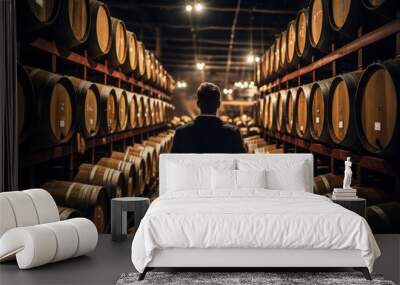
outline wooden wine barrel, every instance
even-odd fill
[[[148,145],[134,144],[130,147],[131,149],[131,151],[136,151],[141,154],[145,155],[145,157],[148,153],[150,158],[149,163],[150,176],[149,178],[151,179],[155,177],[156,177],[157,169],[158,168],[157,159],[156,153],[154,147]]]
[[[112,17],[111,16],[112,32],[112,41],[111,48],[108,54],[108,62],[110,66],[115,67],[120,66],[124,64],[128,54],[128,43],[126,29],[124,22],[116,18]]]
[[[277,116],[276,127],[277,131],[281,132],[282,133],[286,132],[285,126],[286,124],[286,112],[285,114],[286,109],[287,95],[287,90],[280,90],[277,94],[277,101],[276,106],[277,104],[276,110],[277,108],[276,115]]]
[[[357,86],[362,72],[359,71],[340,75],[334,78],[331,84],[329,95],[329,103],[330,109],[328,113],[330,114],[329,118],[329,129],[331,140],[335,143],[354,150],[359,150],[356,130],[355,109],[355,95]]]
[[[287,33],[286,46],[287,44],[286,51],[287,49],[286,59],[288,67],[293,67],[291,68],[297,67],[298,62],[299,64],[299,59],[298,55],[296,51],[297,39],[296,22],[297,21],[294,20],[290,21],[287,27]]]
[[[159,158],[160,154],[164,152],[164,148],[162,147],[161,143],[156,142],[151,140],[144,140],[143,143],[144,146],[149,146],[154,148],[154,150],[156,158],[156,165],[155,170],[157,175],[158,173],[158,168]]]
[[[17,68],[17,95],[18,117],[18,141],[20,145],[23,144],[33,131],[33,127],[35,123],[36,116],[34,106],[36,106],[36,96],[34,90],[34,88],[26,70],[22,65],[18,63]]]
[[[143,96],[143,108],[144,122],[144,126],[148,127],[149,126],[151,125],[151,121],[150,106],[150,98],[146,96]]]
[[[109,10],[106,4],[100,1],[90,0],[90,15],[91,19],[88,38],[86,43],[86,47],[89,55],[92,59],[98,59],[105,55],[107,55],[110,50],[112,41],[112,33],[111,18]]]
[[[137,126],[140,128],[145,126],[145,109],[144,96],[136,94],[137,110]]]
[[[331,44],[333,36],[329,21],[329,11],[328,1],[324,0],[311,0],[310,5],[309,12],[310,10],[309,19],[309,36],[312,47],[319,50],[327,53],[331,52]]]
[[[274,43],[270,48],[270,57],[269,62],[270,66],[269,68],[270,72],[270,76],[273,78],[277,75],[275,69],[275,40]]]
[[[99,233],[103,233],[107,231],[107,225],[109,221],[109,215],[110,211],[109,206],[109,200],[105,188],[101,186],[97,186],[67,181],[50,181],[41,186],[42,188],[48,191],[54,199],[57,205],[77,209],[86,217],[93,221]]]
[[[400,60],[396,59],[379,63],[375,63],[368,66],[361,78],[357,90],[357,94],[355,106],[356,116],[356,127],[359,138],[364,148],[371,153],[386,157],[392,157],[400,153],[399,149],[400,141]]]
[[[109,158],[103,157],[97,163],[97,165],[103,166],[109,168],[117,170],[121,172],[123,177],[125,190],[124,193],[126,193],[128,197],[134,196],[135,192],[135,182],[136,172],[135,174],[136,169],[135,165],[133,163],[122,160],[118,160],[113,158]]]
[[[280,69],[283,70],[286,68],[287,62],[287,57],[286,59],[287,51],[287,31],[283,31],[280,35],[280,57]]]
[[[82,214],[76,209],[69,208],[60,206],[58,206],[57,205],[60,218],[61,221],[74,218],[82,217]]]
[[[261,63],[259,62],[255,64],[255,69],[254,73],[255,75],[255,79],[254,79],[256,83],[256,85],[260,85],[261,83]]]
[[[98,133],[100,125],[101,112],[100,103],[100,93],[96,84],[94,83],[79,79],[75,77],[68,77],[71,81],[74,86],[75,91],[77,98],[77,121],[78,119],[79,130],[85,138],[95,137]]]
[[[333,189],[336,188],[341,188],[343,184],[343,176],[337,175],[330,173],[321,175],[314,177],[313,186],[313,193],[321,195],[324,195],[332,193]]]
[[[144,77],[146,72],[146,57],[144,45],[142,42],[138,41],[137,42],[137,47],[138,59],[138,63],[137,67],[135,71],[136,76],[140,78]]]
[[[281,73],[280,72],[280,39],[279,37],[275,39],[274,54],[274,72],[277,74]]]
[[[151,72],[151,83],[154,85],[156,82],[156,76],[155,57],[153,53],[151,52],[150,51],[150,56]]]
[[[154,100],[155,112],[155,122],[156,124],[160,124],[161,122],[161,101],[157,100]]]
[[[118,103],[115,88],[105,85],[97,84],[100,92],[100,96],[101,118],[101,129],[103,134],[110,134],[115,132],[117,128],[118,124],[118,114],[117,109]]]
[[[128,103],[127,94],[125,90],[119,88],[115,88],[117,97],[118,115],[118,128],[116,128],[120,131],[124,131],[127,127],[128,125],[129,115],[129,107]]]
[[[338,32],[349,38],[353,38],[359,26],[362,15],[362,11],[361,2],[358,0],[329,0],[328,6],[329,16],[329,20],[331,27],[334,31]]]
[[[127,53],[127,58],[125,62],[122,66],[122,70],[126,73],[130,74],[136,70],[138,63],[138,56],[137,41],[135,33],[128,31],[127,32],[127,43],[128,48]]]
[[[271,99],[270,95],[266,95],[264,99],[264,111],[263,126],[266,130],[268,128],[269,124],[269,111],[270,111],[269,107]]]
[[[138,156],[142,158],[144,162],[145,167],[145,171],[144,176],[146,185],[147,183],[148,185],[152,177],[152,158],[150,152],[138,148],[128,147],[125,153],[128,155],[134,156]]]
[[[276,144],[269,144],[271,145],[266,145],[255,149],[254,152],[255,153],[270,153],[271,151],[276,149],[277,148]]]
[[[142,194],[144,191],[145,186],[146,170],[146,166],[144,161],[142,157],[134,155],[130,155],[127,153],[113,151],[111,155],[112,160],[113,159],[125,161],[130,163],[135,166],[135,171],[134,173],[135,175],[133,180],[134,184],[133,192],[135,197],[136,196]]]
[[[297,119],[297,108],[295,108],[296,104],[297,96],[296,97],[297,89],[298,88],[293,88],[288,90],[287,95],[287,101],[285,109],[286,119],[286,132],[289,134],[295,134],[296,130],[295,128],[296,124],[295,123]]]
[[[268,123],[267,127],[268,129],[273,131],[276,130],[277,118],[277,98],[278,94],[277,93],[273,93],[269,96],[270,98],[268,106],[269,110],[268,111]]]
[[[137,113],[138,107],[137,102],[137,98],[135,94],[130,92],[125,92],[127,93],[128,105],[129,119],[128,124],[130,129],[133,129],[137,127]]]
[[[148,140],[154,143],[159,144],[160,144],[161,152],[161,153],[165,153],[168,152],[171,145],[169,139],[167,138],[161,137],[159,133],[159,136],[153,136],[148,138]]]
[[[366,218],[373,233],[390,234],[400,233],[400,202],[389,202],[391,203],[386,203],[378,205],[374,205],[367,208]]]
[[[259,102],[259,106],[258,123],[260,126],[263,126],[264,116],[264,112],[265,104],[264,100],[266,99],[262,98],[257,102]]]
[[[301,86],[297,90],[297,98],[295,107],[297,111],[296,124],[295,129],[296,127],[296,133],[299,138],[305,139],[309,139],[310,137],[311,112],[310,111],[311,108],[310,99],[311,84]]]
[[[311,111],[310,130],[311,137],[315,140],[322,142],[329,143],[330,141],[330,137],[328,119],[330,115],[329,110],[329,92],[331,85],[333,79],[328,79],[326,80],[318,81],[313,83],[311,87],[310,98]]]
[[[107,194],[110,199],[116,197],[122,197],[126,195],[126,192],[124,186],[124,182],[122,174],[120,171],[98,165],[84,163],[79,166],[79,170],[77,174],[74,179],[75,182],[103,186],[107,189]]]
[[[33,0],[26,0],[24,1],[18,1],[17,14],[18,12],[18,34],[22,34],[26,37],[30,38],[32,37],[31,33],[40,29],[47,27],[53,23],[59,14],[61,5],[61,1],[53,0],[44,0],[38,5],[37,1]]]
[[[309,28],[310,30],[309,21],[309,8],[304,8],[299,11],[296,18],[296,25],[295,23],[296,31],[296,52],[299,58],[304,61],[310,61],[313,51],[310,41],[310,37]]]
[[[266,81],[267,81],[271,78],[269,78],[271,74],[270,65],[270,54],[271,50],[269,49],[267,49],[265,55],[265,61],[264,65],[266,66],[264,66],[266,77]]]
[[[145,50],[145,68],[146,70],[145,75],[145,79],[148,83],[149,82],[152,80],[152,73],[151,56],[151,52],[147,50]]]
[[[36,109],[37,115],[37,120],[35,128],[35,146],[41,148],[68,142],[72,137],[75,131],[76,119],[76,98],[74,88],[71,82],[67,77],[51,73],[38,69],[27,69],[29,76],[34,87],[34,91],[37,97],[37,106],[31,106]]]
[[[51,26],[51,30],[53,37],[56,42],[60,43],[65,47],[69,49],[85,43],[88,37],[90,28],[90,11],[89,0],[68,0],[64,1],[60,1],[61,3],[60,11],[57,17],[54,22]]]
[[[155,100],[154,100],[150,98],[149,99],[149,113],[150,121],[150,125],[155,125],[156,123],[156,119]]]

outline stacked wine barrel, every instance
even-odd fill
[[[278,35],[272,45],[266,49],[259,62],[255,67],[255,80],[257,85],[260,86],[273,80],[285,73],[298,67],[298,63],[309,63],[312,59],[312,55],[319,56],[331,52],[331,46],[334,39],[353,40],[357,35],[357,29],[363,24],[371,25],[371,22],[382,24],[396,18],[396,9],[397,1],[387,0],[378,1],[370,0],[350,0],[344,1],[326,0],[311,0],[309,6],[299,11],[294,19],[288,23],[287,28]],[[369,21],[372,17],[375,21]]]
[[[107,60],[109,67],[119,69],[127,75],[131,75],[167,93],[172,94],[175,87],[175,81],[151,51],[145,49],[144,44],[137,40],[135,33],[128,31],[122,20],[112,17],[106,4],[100,1],[92,0],[84,0],[80,1],[72,0],[59,1],[45,0],[38,6],[34,1],[22,0],[17,3],[19,27],[23,27],[20,32],[21,40],[32,41],[38,37],[46,37],[67,49],[82,47],[86,49],[90,58],[96,61],[102,61]]]
[[[146,189],[152,185],[157,179],[158,169],[158,162],[160,154],[169,152],[172,146],[174,131],[167,131],[149,137],[140,144],[135,144],[127,148],[125,152],[112,151],[111,157],[103,157],[98,160],[97,164],[84,163],[80,165],[79,169],[73,181],[61,181],[55,180],[46,182],[42,187],[52,195],[59,207],[60,218],[65,219],[81,216],[91,219],[95,224],[99,232],[108,232],[110,219],[109,215],[110,211],[110,200],[115,197],[140,196],[145,194]],[[138,151],[131,151],[131,147]],[[146,159],[150,154],[150,160]]]
[[[40,69],[18,65],[18,128],[19,140],[22,145],[30,137],[30,148],[39,149],[66,143],[73,137],[75,133],[79,133],[86,139],[110,134],[127,130],[164,124],[171,120],[173,106],[167,102],[140,94],[131,92],[118,88],[87,81],[74,77],[51,73]]]
[[[258,135],[254,135],[243,139],[243,141],[245,148],[248,153],[284,153],[284,149],[279,147],[275,144],[268,144],[266,140]]]
[[[329,144],[334,144],[357,152],[363,149],[373,155],[388,158],[392,158],[399,155],[400,135],[400,59],[394,59],[371,64],[365,70],[342,74],[335,77],[294,88],[271,93],[259,101],[260,106],[258,122],[266,129],[296,136],[305,140],[311,140]]]

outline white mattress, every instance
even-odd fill
[[[367,222],[360,216],[335,204],[325,197],[305,192],[268,190],[264,189],[249,189],[233,192],[225,191],[207,194],[203,192],[189,191],[166,193],[154,201],[140,225],[132,244],[132,262],[138,271],[142,272],[152,259],[156,250],[175,248],[193,248],[203,249],[212,248],[281,249],[310,249],[359,250],[367,267],[372,271],[374,260],[381,254]]]

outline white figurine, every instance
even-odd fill
[[[350,157],[347,157],[347,159],[345,162],[344,180],[343,181],[343,189],[353,189],[351,188],[352,174],[352,169],[351,171],[352,162],[350,161]]]

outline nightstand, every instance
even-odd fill
[[[126,240],[127,236],[127,212],[134,212],[134,227],[137,229],[148,208],[150,204],[150,200],[148,198],[138,197],[122,197],[118,198],[113,198],[111,202],[111,236],[113,241],[122,241]]]
[[[332,197],[330,197],[333,202],[340,205],[345,208],[354,212],[358,214],[364,218],[366,217],[366,199],[362,198],[358,198],[350,200],[344,200],[336,199],[332,199]]]

